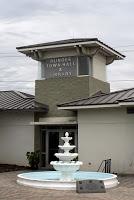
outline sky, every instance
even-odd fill
[[[16,47],[19,46],[41,43],[58,40],[73,38],[90,38],[95,37],[114,48],[126,56],[125,60],[116,61],[107,67],[107,80],[111,85],[111,91],[134,87],[134,12],[134,0],[25,0],[21,1],[17,0],[0,0],[0,50],[0,90],[17,90],[30,93],[34,93],[34,82],[37,78],[38,66],[37,62],[16,51]]]

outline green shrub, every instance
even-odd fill
[[[27,152],[26,155],[28,161],[31,168],[32,169],[38,169],[39,161],[40,161],[39,156],[39,151],[35,151],[37,152]]]

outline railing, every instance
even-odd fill
[[[100,165],[97,171],[100,171],[100,170],[102,167],[103,166],[102,172],[105,172],[105,173],[111,173],[111,159],[102,160],[101,164]],[[104,166],[103,165],[104,165]]]

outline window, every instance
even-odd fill
[[[45,77],[45,69],[44,62],[42,62],[41,65],[41,78],[44,79]]]
[[[77,76],[87,75],[91,75],[92,73],[92,67],[91,58],[87,56],[81,55],[83,56],[70,56],[66,57],[50,58],[46,59],[42,61],[41,62],[40,70],[41,78],[44,79],[52,78],[65,77]]]
[[[77,57],[75,56],[66,56],[68,57],[63,57],[49,58],[42,61],[41,62],[41,70],[42,78],[47,78],[45,79],[51,78],[66,77],[77,76]]]
[[[128,107],[127,110],[127,114],[134,114],[134,107]]]
[[[78,75],[91,75],[91,58],[87,56],[79,56],[78,59]]]

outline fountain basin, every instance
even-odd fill
[[[51,161],[51,163],[49,164],[53,165],[54,169],[57,171],[61,172],[61,176],[60,180],[70,181],[74,180],[73,173],[79,170],[81,164],[82,165],[83,163],[79,161],[74,162],[76,161],[67,162],[57,161]]]
[[[17,177],[17,182],[22,185],[38,188],[50,189],[63,190],[75,190],[76,188],[76,181],[79,180],[100,180],[104,181],[104,184],[106,189],[114,187],[118,185],[119,183],[116,175],[112,174],[97,172],[92,172],[78,171],[73,174],[74,181],[61,181],[61,173],[57,171],[46,171],[44,172],[32,172],[20,174]]]
[[[65,141],[65,143],[68,143],[71,139],[72,141],[72,137],[69,137],[69,135],[67,131],[65,134],[67,135],[65,137],[61,137],[61,139]],[[67,133],[68,134],[66,134],[66,133]]]
[[[58,159],[59,157],[59,160],[66,162],[69,162],[78,156],[78,153],[55,153],[55,155]]]
[[[63,150],[68,151],[74,149],[76,147],[73,145],[69,146],[65,146],[63,145],[64,146],[59,145],[58,147]]]
[[[55,170],[63,172],[64,171],[70,172],[74,173],[75,171],[79,170],[81,164],[82,166],[83,163],[79,161],[74,162],[76,161],[69,162],[51,161],[51,163],[49,164],[53,165],[53,166]]]

